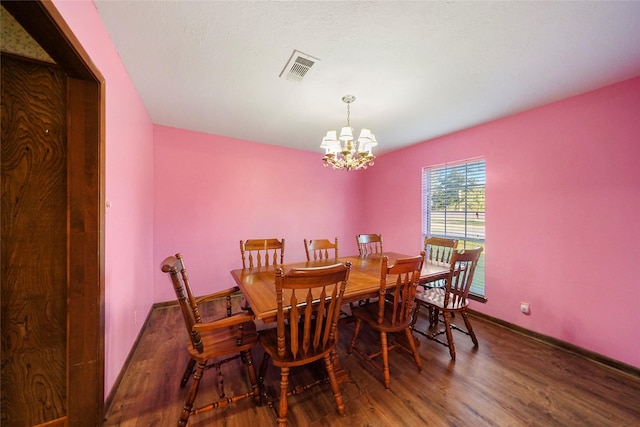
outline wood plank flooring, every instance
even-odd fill
[[[289,426],[354,426],[366,427],[401,426],[640,426],[640,377],[619,371],[523,335],[479,317],[471,317],[480,345],[476,351],[469,337],[454,330],[457,360],[452,363],[447,348],[421,337],[419,351],[425,368],[419,372],[411,356],[394,350],[390,355],[391,391],[384,388],[381,374],[355,354],[348,355],[346,351],[354,325],[347,322],[340,326],[339,358],[350,377],[340,385],[347,412],[346,417],[339,417],[328,385],[321,385],[289,399]],[[103,426],[175,426],[188,388],[180,389],[179,382],[188,359],[185,350],[186,330],[177,306],[154,307],[138,345],[112,399]],[[227,407],[190,417],[189,426],[259,427],[276,425],[274,411],[267,406],[256,407],[249,398]],[[226,365],[225,386],[227,390],[235,390],[247,383],[239,362]],[[206,403],[215,399],[215,371],[205,372],[197,402]],[[278,390],[279,372],[272,369],[265,380],[267,387]],[[377,337],[364,328],[359,342],[377,343]],[[224,311],[214,304],[204,308],[207,317]],[[262,361],[262,351],[257,347],[253,352],[256,366]],[[302,367],[298,375],[312,375],[313,371]],[[427,324],[422,316],[418,323]]]

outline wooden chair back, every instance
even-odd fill
[[[250,268],[273,265],[284,264],[284,259],[285,239],[280,240],[273,238],[268,239],[251,239],[244,241],[240,240],[240,249],[242,258],[243,268]]]
[[[277,268],[275,281],[277,304],[277,330],[278,356],[283,359],[285,355],[295,360],[304,361],[307,355],[316,355],[325,351],[336,344],[336,331],[342,300],[347,283],[352,263],[342,263],[325,267],[292,269],[285,275],[282,268]],[[284,307],[291,307],[287,312]]]
[[[195,324],[202,323],[202,319],[198,307],[196,300],[193,295],[190,286],[188,277],[181,254],[176,254],[176,256],[168,257],[163,263],[161,267],[162,271],[169,274],[172,282],[173,286],[183,317],[188,334],[194,349],[201,353],[203,350],[203,345],[200,334],[194,327]]]
[[[459,240],[455,239],[436,237],[425,237],[424,242],[424,252],[425,250],[427,260],[440,262],[449,263],[453,252],[457,247]]]
[[[356,235],[356,239],[360,256],[372,254],[381,254],[383,251],[383,242],[381,234],[360,234]]]
[[[377,325],[388,323],[390,327],[398,327],[402,325],[409,325],[411,322],[411,314],[413,310],[415,294],[424,260],[424,253],[419,256],[398,259],[394,265],[388,267],[388,256],[382,258],[380,287],[379,291]],[[388,283],[390,276],[395,278],[395,282]]]
[[[450,271],[446,283],[443,306],[446,308],[455,308],[464,307],[468,296],[473,279],[474,273],[480,256],[483,251],[483,247],[478,247],[474,249],[457,250],[452,254]]]
[[[310,240],[304,239],[304,243],[307,260],[310,261],[313,256],[313,260],[328,260],[331,252],[333,252],[333,259],[338,259],[338,238],[336,237],[333,243],[326,239],[322,239]]]

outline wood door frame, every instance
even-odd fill
[[[105,80],[54,5],[50,0],[32,1],[6,1],[1,4],[62,69],[67,75],[67,200],[68,213],[67,228],[67,409],[66,425],[101,425],[104,413],[104,275],[105,181]]]

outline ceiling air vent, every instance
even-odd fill
[[[279,77],[298,82],[302,80],[310,69],[319,59],[313,57],[296,50],[294,50],[288,62],[281,73]]]

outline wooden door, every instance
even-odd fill
[[[3,426],[101,426],[104,409],[104,80],[50,0],[25,2],[3,2],[2,5],[55,62],[57,66],[44,66],[15,58],[13,62],[2,58],[2,278],[2,414],[0,422]]]
[[[55,66],[18,59],[2,55],[2,126],[1,145],[2,183],[2,210],[1,214],[2,256],[1,278],[2,282],[1,309],[2,348],[3,420],[12,425],[32,426],[66,416],[67,304],[67,241],[66,130],[65,75]]]

